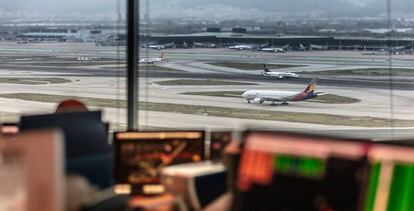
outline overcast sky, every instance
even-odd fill
[[[182,16],[226,19],[227,18],[248,17],[254,15],[266,15],[286,12],[299,13],[315,11],[329,13],[333,15],[337,15],[341,13],[353,16],[349,11],[359,14],[358,7],[343,2],[350,2],[361,7],[374,1],[385,4],[386,0],[254,0],[159,0],[141,0],[143,10],[147,7],[142,3],[150,1],[150,15],[155,18],[160,17],[177,17]],[[117,5],[122,1],[121,14],[125,11],[124,4],[127,0],[0,0],[0,17],[2,12],[17,11],[31,13],[37,13],[44,14],[45,16],[78,14],[81,15],[94,15],[98,14],[102,16],[117,14]],[[414,1],[414,0],[390,0],[394,2]]]
[[[109,12],[116,11],[117,5],[118,0],[0,0],[0,6],[8,10],[21,10],[33,12],[54,12],[58,13],[63,12],[77,12],[81,13],[98,12]]]
[[[27,10],[37,12],[62,12],[67,11],[74,12],[72,11],[86,12],[84,13],[101,11],[104,12],[112,11],[116,10],[116,6],[118,1],[122,2],[127,0],[0,0],[0,6],[6,9],[19,10]],[[346,1],[358,4],[363,4],[367,2],[371,2],[373,0],[344,0]],[[167,3],[171,0],[159,0],[154,2],[158,3],[160,2]],[[279,0],[267,0],[270,2],[276,2]],[[302,0],[290,0],[293,2],[299,2]],[[173,1],[180,6],[180,1]],[[187,0],[182,0],[183,4],[186,4]],[[203,2],[208,2],[212,0],[206,0]],[[254,6],[255,1],[251,1]],[[228,0],[222,0],[223,3]],[[140,0],[145,1],[147,0]]]

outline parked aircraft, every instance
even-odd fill
[[[307,51],[306,47],[305,47],[300,43],[299,47],[299,51]]]
[[[251,45],[233,45],[235,46],[231,46],[227,47],[230,49],[241,50],[253,50],[254,47]]]
[[[316,85],[318,78],[315,77],[309,84],[303,92],[285,91],[280,91],[258,90],[249,90],[243,93],[242,97],[246,99],[248,103],[254,103],[261,104],[266,101],[270,101],[273,105],[277,102],[281,102],[283,106],[286,105],[290,102],[303,101],[310,99],[315,98],[321,93],[315,93]]]
[[[172,43],[160,44],[154,45],[150,45],[146,47],[148,48],[158,50],[160,50],[168,48],[173,48],[175,44],[173,41]]]
[[[216,48],[217,46],[216,44],[212,43],[207,43],[193,42],[193,47],[204,48]]]
[[[328,50],[328,46],[324,46],[320,45],[310,44],[309,49],[312,50]]]
[[[282,53],[286,51],[282,48],[263,48],[261,49],[260,50],[260,51],[271,52],[276,52],[274,53],[281,52]]]

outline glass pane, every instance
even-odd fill
[[[21,115],[45,113],[53,113],[58,103],[68,99],[77,99],[84,103],[91,110],[104,109],[104,120],[110,122],[113,128],[125,128],[124,112],[125,102],[125,47],[126,43],[125,26],[125,2],[118,0],[76,0],[72,1],[58,0],[38,0],[34,1],[16,0],[1,0],[0,5],[0,123],[17,122]]]
[[[413,85],[411,77],[413,40],[412,17],[412,1],[365,0],[275,1],[266,0],[254,1],[227,0],[223,1],[141,0],[140,69],[140,109],[139,122],[142,128],[180,128],[239,129],[246,125],[257,127],[261,129],[321,130],[331,133],[378,139],[385,139],[410,136],[406,129],[414,125],[414,116],[410,106],[414,100],[411,96]],[[393,130],[389,128],[405,128]]]

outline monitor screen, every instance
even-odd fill
[[[371,165],[371,167],[368,174],[366,190],[366,196],[364,202],[364,210],[414,210],[414,149],[410,147],[383,145],[374,145],[369,152],[369,158]]]
[[[212,131],[210,134],[210,151],[209,156],[210,160],[217,161],[218,161],[222,160],[225,147],[231,142],[233,136],[233,132],[231,131]]]
[[[160,173],[163,168],[170,165],[194,162],[200,161],[204,159],[204,144],[205,146],[204,132],[198,131],[172,131],[168,132],[120,132],[114,134],[115,158],[115,177],[118,187],[130,187],[128,192],[139,194],[157,194],[163,191],[162,187],[159,187],[160,183]]]
[[[259,133],[252,132],[246,134],[239,167],[237,186],[237,192],[234,205],[234,210],[319,210],[358,210],[361,205],[359,204],[361,196],[363,196],[364,176],[366,170],[369,165],[366,158],[366,148],[364,143],[348,142],[326,138],[280,133]]]
[[[232,210],[336,210],[340,211],[357,210],[414,210],[414,154],[414,148],[406,146],[400,146],[362,141],[346,140],[335,138],[278,132],[271,133],[253,132],[245,133],[238,173],[235,196]]]

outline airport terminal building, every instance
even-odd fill
[[[364,38],[358,37],[340,37],[318,36],[282,36],[260,35],[252,35],[241,33],[234,33],[230,32],[216,33],[207,32],[205,33],[187,34],[167,35],[140,35],[140,40],[152,43],[162,44],[169,43],[175,43],[177,47],[181,47],[186,44],[190,45],[194,43],[214,43],[219,47],[223,47],[236,44],[254,44],[260,46],[279,46],[277,47],[288,45],[297,50],[301,45],[307,47],[311,45],[326,46],[326,48],[334,50],[377,50],[391,46],[391,47],[404,46],[408,48],[412,48],[414,39],[394,38],[376,38],[368,37]]]

